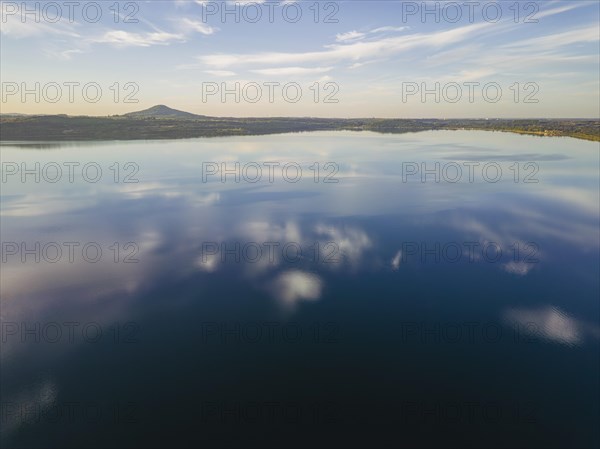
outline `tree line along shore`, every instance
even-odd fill
[[[224,118],[188,115],[183,117],[175,116],[129,115],[102,117],[54,115],[0,115],[0,141],[112,140],[169,139],[230,136],[243,136],[318,131],[369,131],[381,133],[404,133],[437,130],[479,130],[508,132],[531,135],[569,137],[600,142],[600,120],[586,119],[376,119],[286,118]]]

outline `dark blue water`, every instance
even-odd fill
[[[459,131],[396,135],[364,133],[317,133],[178,141],[10,144],[2,145],[1,419],[3,447],[354,447],[595,447],[599,445],[599,288],[599,144],[566,138],[543,138],[497,133]],[[221,164],[231,171],[222,183]]]

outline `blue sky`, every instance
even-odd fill
[[[168,1],[119,2],[118,14],[113,1],[80,3],[72,9],[64,2],[25,2],[30,14],[23,15],[23,2],[2,1],[1,46],[2,112],[103,115],[118,114],[161,104],[201,114],[225,116],[420,117],[599,117],[600,5],[597,1],[491,2],[422,2],[370,1],[328,2],[236,2]],[[95,103],[80,92],[86,83],[96,83],[103,90]],[[40,92],[40,97],[21,95],[23,88]],[[223,88],[241,94],[237,102],[234,93],[221,98]],[[285,85],[293,87],[286,98],[282,91]],[[69,83],[73,83],[73,99],[69,101]],[[60,85],[60,98],[53,83]],[[423,98],[422,89],[432,91]],[[91,23],[100,10],[99,21]],[[291,102],[300,91],[301,99]],[[223,18],[224,9],[232,12]]]

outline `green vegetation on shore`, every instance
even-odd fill
[[[596,141],[600,141],[600,120],[572,119],[455,119],[446,120],[426,119],[375,119],[281,118],[223,118],[202,116],[186,113],[176,114],[169,108],[161,106],[160,113],[153,115],[142,111],[121,116],[103,117],[52,115],[43,116],[5,115],[0,116],[0,141],[115,140],[166,139],[205,137],[258,135],[295,132],[337,130],[370,131],[382,133],[402,133],[435,130],[475,130],[498,131],[544,136],[561,136]]]

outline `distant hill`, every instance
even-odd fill
[[[170,118],[193,119],[206,118],[206,116],[202,115],[193,114],[188,112],[173,109],[165,105],[157,105],[150,108],[141,111],[137,111],[129,113],[124,114],[123,117],[136,118]]]

